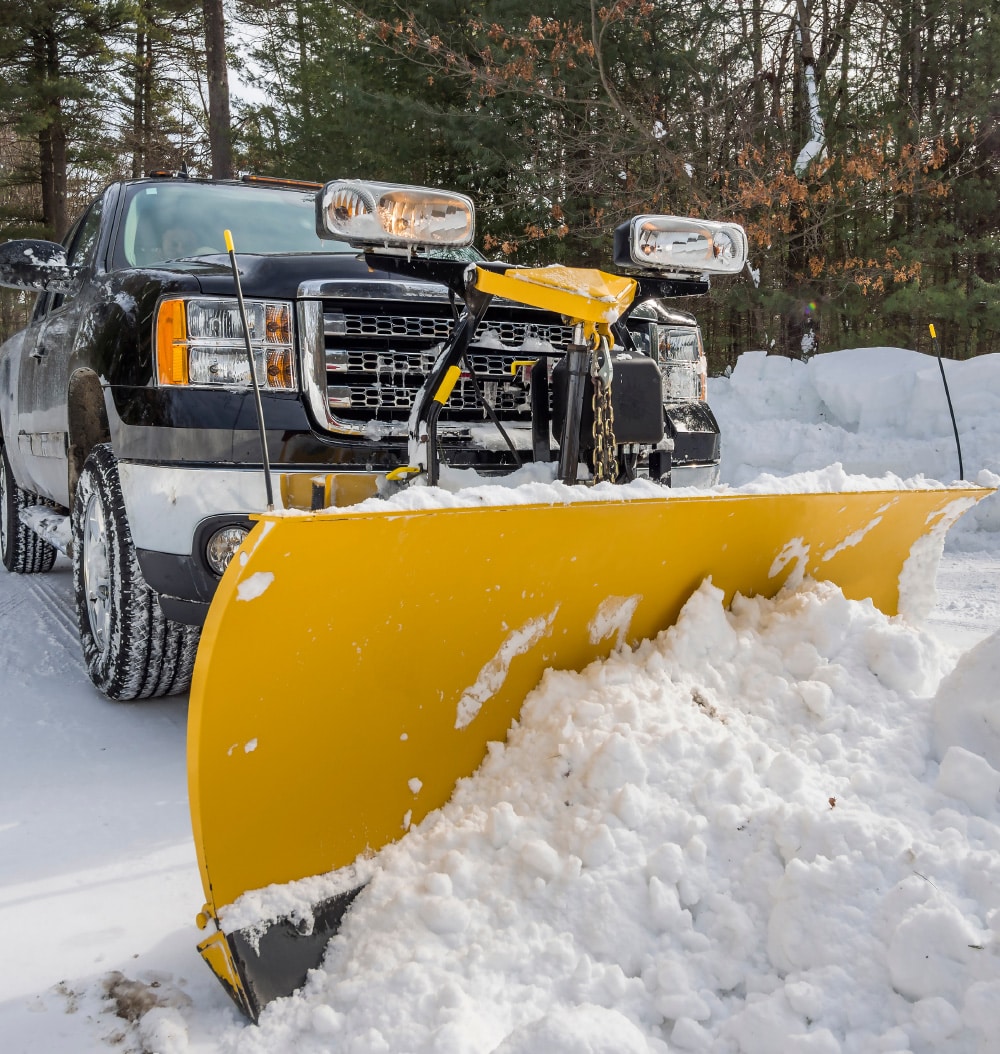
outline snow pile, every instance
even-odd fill
[[[951,744],[940,767],[931,759],[931,708],[948,710],[937,746],[949,745],[963,719],[961,695],[929,700],[949,660],[933,639],[823,585],[723,608],[719,591],[707,583],[692,597],[677,625],[638,649],[575,673],[547,673],[505,746],[495,745],[479,773],[460,784],[451,803],[381,854],[373,881],[355,903],[321,970],[298,996],[272,1004],[258,1026],[230,1036],[229,1049],[245,1054],[286,1051],[569,1052],[724,1051],[759,1054],[787,1051],[986,1051],[994,1039],[1000,995],[1000,833],[997,800],[1000,761]],[[992,638],[985,652],[1000,655],[1000,638]]]
[[[957,448],[937,358],[899,348],[863,348],[824,354],[804,362],[754,351],[740,356],[731,377],[709,380],[709,401],[721,424],[723,436],[722,479],[737,487],[765,472],[780,476],[811,471],[840,461],[847,472],[880,477],[888,471],[905,478],[921,475],[947,483],[959,478]],[[994,487],[1000,476],[1000,355],[984,355],[966,361],[946,361],[944,366],[958,427],[966,479]],[[989,532],[1000,531],[1000,501],[990,498],[967,517],[956,538],[969,545],[974,527]]]
[[[1000,770],[1000,700],[997,687],[1000,683],[1000,648],[996,634],[966,652],[951,674],[942,681],[935,698],[933,710],[933,744],[937,759],[945,759],[953,751],[962,751],[960,756],[979,755],[993,770]],[[983,766],[970,759],[970,764],[978,770]],[[994,776],[985,774],[991,784]]]
[[[891,1051],[980,1053],[991,1049],[1000,1020],[1000,727],[994,688],[1000,673],[1000,633],[986,639],[952,670],[955,655],[920,629],[819,584],[786,591],[773,601],[740,599],[726,612],[719,591],[706,582],[687,604],[678,624],[655,640],[577,673],[550,672],[525,704],[521,721],[446,806],[366,864],[374,875],[303,992],[268,1007],[259,1026],[229,1033],[225,1049],[241,1054],[324,1051],[547,1052],[717,1051],[734,1053]],[[753,354],[741,358],[731,379],[712,381],[709,397],[724,434],[724,491],[818,491],[928,485],[957,478],[957,458],[937,361],[899,348],[822,355],[807,364]],[[966,477],[995,485],[1000,468],[1000,359],[946,365],[963,437]],[[485,486],[455,494],[409,491],[401,508],[509,502],[505,488]],[[990,508],[965,534],[995,546],[1000,516]],[[542,501],[560,485],[532,477],[520,495]],[[629,497],[648,497],[641,482]]]

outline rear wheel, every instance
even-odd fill
[[[0,444],[0,525],[0,554],[4,567],[11,572],[28,574],[47,572],[52,568],[57,554],[56,549],[37,535],[22,522],[21,515],[22,510],[39,502],[38,497],[18,486],[14,480],[4,446]]]
[[[180,693],[189,686],[200,630],[165,619],[155,595],[142,576],[131,537],[115,457],[108,446],[97,446],[91,453],[79,478],[72,510],[73,577],[80,636],[86,666],[94,685],[111,698],[122,701]]]

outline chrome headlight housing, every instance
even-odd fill
[[[475,230],[475,213],[472,201],[464,195],[438,189],[356,180],[336,180],[326,184],[317,196],[317,232],[320,237],[339,239],[361,247],[411,248],[462,247],[472,244]]]
[[[615,262],[618,267],[630,272],[665,273],[692,276],[738,274],[746,264],[748,249],[746,233],[741,225],[673,216],[641,215],[616,228],[614,239]]]
[[[159,385],[183,385],[195,387],[250,387],[251,380],[244,333],[237,301],[233,298],[182,297],[162,299],[157,308],[154,329],[154,346],[157,369],[156,378]],[[294,390],[296,386],[294,358],[293,304],[285,301],[246,299],[245,306],[256,379],[261,390]]]

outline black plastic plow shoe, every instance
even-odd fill
[[[310,932],[303,933],[296,922],[287,918],[277,919],[262,931],[255,927],[234,931],[224,936],[241,991],[228,979],[222,975],[214,962],[204,956],[240,1010],[256,1023],[264,1007],[274,999],[290,995],[304,984],[309,970],[320,967],[329,940],[339,931],[343,916],[363,886],[321,902],[313,907],[314,922]]]

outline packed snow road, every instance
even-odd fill
[[[83,1051],[104,1049],[104,1041],[128,1028],[104,993],[119,970],[134,980],[143,973],[157,998],[171,998],[172,982],[189,968],[194,977],[201,971],[191,906],[197,909],[199,883],[187,803],[185,763],[186,696],[134,705],[110,703],[91,686],[83,665],[73,612],[71,571],[62,557],[49,575],[0,575],[0,699],[0,1020],[0,1045],[8,1051]],[[225,995],[205,986],[206,1000],[228,1017]],[[154,1005],[130,990],[122,1005]]]

